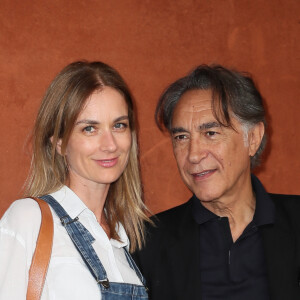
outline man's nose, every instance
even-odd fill
[[[117,150],[117,144],[114,136],[112,132],[108,130],[109,131],[102,132],[99,139],[99,147],[102,151],[107,152],[113,152]]]
[[[191,138],[189,148],[189,153],[188,158],[190,162],[191,163],[195,164],[200,162],[203,158],[207,157],[208,153],[208,151],[206,143],[203,141],[202,141],[200,137],[194,137],[196,138]]]

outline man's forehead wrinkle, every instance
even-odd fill
[[[193,113],[192,111],[191,125],[195,128],[199,128],[203,122],[203,117],[206,117],[210,115],[211,113],[211,108],[202,109],[196,110],[196,108],[195,107]]]
[[[183,96],[179,101],[175,108],[172,123],[172,127],[179,127],[184,128],[189,131],[193,128],[193,130],[199,131],[199,126],[203,123],[211,122],[216,121],[213,115],[211,103],[211,96],[204,95],[197,93],[198,94],[193,93],[189,93]]]
[[[197,101],[193,101],[193,103],[191,103],[191,111],[195,112],[211,109],[211,100],[200,100],[202,101],[198,100],[199,101],[195,100]]]

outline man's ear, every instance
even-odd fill
[[[249,150],[249,156],[254,156],[256,153],[261,143],[262,139],[264,135],[265,129],[263,122],[259,122],[250,129],[248,134]]]
[[[53,145],[53,135],[50,139],[51,142],[53,146],[57,147],[56,148],[56,150],[61,156],[62,154],[61,147],[62,143],[62,139],[58,139],[56,143],[56,145]]]

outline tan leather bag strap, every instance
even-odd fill
[[[41,296],[47,272],[52,250],[53,238],[53,218],[48,204],[44,201],[40,199],[35,197],[30,197],[38,203],[41,210],[41,225],[39,233],[37,240],[36,247],[32,260],[31,266],[29,272],[29,276],[27,294],[26,300],[39,300]]]

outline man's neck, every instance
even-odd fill
[[[254,213],[255,213],[256,201],[255,195],[252,189],[251,180],[249,177],[249,182],[243,186],[242,193],[240,192],[228,196],[224,196],[218,199],[211,201],[207,202],[201,201],[202,205],[215,214],[221,217],[228,217],[231,232],[234,243],[242,233],[247,226],[253,219]]]

